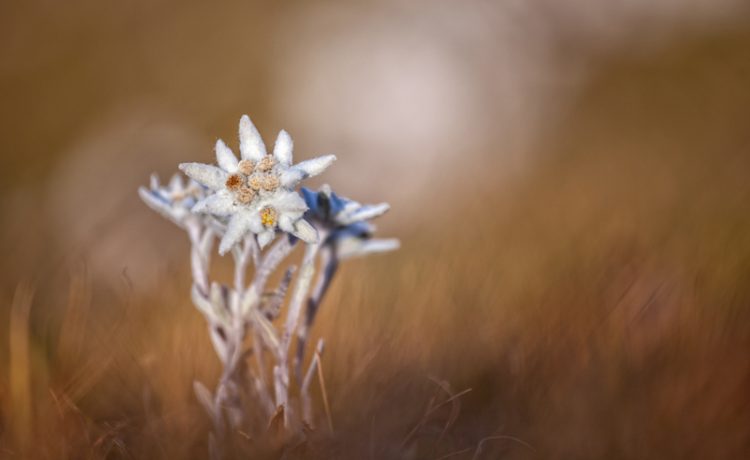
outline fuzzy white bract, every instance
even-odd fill
[[[247,115],[243,115],[239,123],[240,160],[222,140],[218,140],[215,146],[217,166],[198,163],[182,163],[179,167],[188,176],[207,187],[211,192],[191,209],[195,213],[207,213],[227,221],[227,228],[220,243],[219,252],[224,255],[248,233],[256,234],[261,248],[273,240],[278,228],[308,243],[314,243],[317,239],[316,230],[301,217],[307,209],[305,202],[295,189],[301,180],[321,173],[336,160],[334,155],[322,156],[292,165],[293,142],[288,133],[282,130],[277,138],[272,155],[267,154],[263,140]]]

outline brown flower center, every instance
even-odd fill
[[[252,173],[254,169],[254,165],[252,161],[250,160],[244,159],[239,162],[238,167],[239,172],[247,176],[251,174],[253,174]]]
[[[276,163],[275,158],[271,155],[266,155],[260,160],[256,166],[256,170],[264,172],[271,170]]]
[[[238,174],[231,174],[227,179],[225,185],[229,190],[235,191],[239,189],[243,182],[243,177]]]
[[[266,174],[262,180],[262,188],[267,191],[271,192],[276,190],[280,184],[280,180],[276,175],[272,174]]]
[[[244,204],[248,204],[252,201],[256,194],[254,190],[252,190],[248,185],[244,185],[234,194],[239,202]]]
[[[261,189],[263,184],[263,182],[262,177],[256,174],[257,175],[253,175],[248,178],[248,184],[250,188],[257,191]]]
[[[271,155],[266,155],[256,163],[250,160],[244,159],[238,163],[238,172],[230,175],[227,179],[225,184],[226,188],[232,192],[237,202],[244,204],[248,204],[252,202],[261,190],[267,192],[275,192],[280,186],[280,180],[277,174],[272,173],[273,168],[276,164],[276,159]],[[261,213],[264,221],[264,225],[275,225],[278,213],[272,208],[265,208]]]

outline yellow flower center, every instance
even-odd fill
[[[265,207],[267,208],[262,209],[260,213],[262,224],[267,227],[271,227],[275,226],[277,220],[278,214],[275,209],[270,207]]]

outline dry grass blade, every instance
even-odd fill
[[[84,266],[73,273],[71,278],[67,305],[60,329],[60,334],[57,345],[57,359],[69,366],[74,365],[79,362],[85,345],[86,333],[86,319],[91,300],[91,282]]]
[[[446,384],[430,377],[430,380],[437,384],[439,388],[449,394],[450,397],[436,405],[434,404],[435,396],[432,397],[421,419],[407,435],[401,443],[401,448],[404,448],[419,430],[423,426],[429,421],[429,417],[439,409],[447,404],[453,404],[451,414],[442,431],[439,440],[455,421],[458,415],[457,411],[461,409],[459,404],[458,408],[454,403],[462,396],[472,391],[471,387],[455,394],[452,394]]]
[[[10,375],[11,417],[9,417],[11,431],[14,443],[23,451],[27,449],[31,440],[32,424],[32,410],[30,346],[29,316],[34,294],[32,287],[27,283],[20,283],[16,289],[11,307],[10,316],[9,348],[10,354]]]
[[[285,410],[284,405],[279,405],[270,420],[267,427],[266,433],[272,437],[275,438],[282,436],[285,430],[284,426]]]
[[[449,453],[437,458],[436,460],[442,460],[460,455],[471,452],[474,448],[467,448],[457,451],[456,451]]]
[[[427,421],[434,405],[436,398],[434,394],[430,399],[424,413],[417,424],[412,428],[401,443],[400,447],[403,449],[412,438],[418,431]]]
[[[486,437],[479,441],[474,455],[471,460],[476,460],[482,452],[485,443],[489,441],[496,440],[507,440],[515,442],[527,448],[532,451],[536,451],[532,446],[525,442],[515,437],[506,435],[498,435]]]
[[[214,404],[213,396],[209,390],[200,382],[196,380],[193,383],[194,392],[198,400],[212,420],[215,427],[219,427],[221,422],[221,415]]]
[[[326,417],[329,429],[333,434],[334,430],[328,397],[322,368],[322,362],[320,358],[320,352],[316,352],[317,368],[319,381],[321,389]]]
[[[454,398],[454,394],[451,392],[449,384],[445,381],[440,381],[431,377],[432,381],[438,385],[441,389],[447,393],[451,402],[451,412],[438,438],[439,442],[444,436],[457,419],[460,413],[461,406],[460,402],[458,398]]]

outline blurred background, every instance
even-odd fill
[[[208,422],[192,393],[192,379],[214,383],[220,371],[201,317],[189,300],[188,241],[181,232],[140,203],[136,191],[153,170],[167,178],[181,161],[212,161],[214,140],[222,138],[235,148],[239,115],[249,114],[269,144],[283,127],[293,135],[297,159],[335,152],[339,161],[311,185],[330,183],[342,194],[363,202],[390,201],[393,210],[379,221],[379,234],[401,238],[400,251],[348,263],[335,281],[313,332],[329,342],[323,362],[335,431],[314,433],[315,443],[294,454],[304,458],[583,458],[748,458],[750,454],[750,7],[741,0],[520,1],[306,2],[41,1],[0,2],[0,458],[205,458]],[[436,381],[463,395],[425,416],[430,401],[446,394]]]

